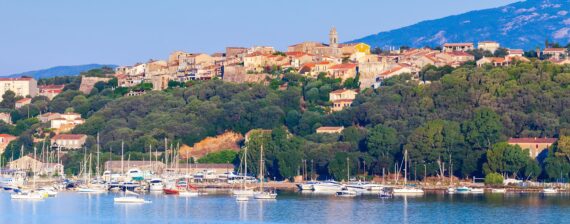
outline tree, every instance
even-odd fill
[[[522,174],[523,169],[527,165],[530,158],[528,149],[523,150],[517,145],[510,145],[505,142],[495,144],[490,150],[487,150],[486,158],[487,160],[483,167],[484,173],[489,174],[495,172],[515,176]]]
[[[496,186],[504,184],[503,183],[503,177],[501,174],[493,172],[486,175],[484,180],[486,185]]]
[[[464,133],[466,141],[473,144],[474,148],[482,149],[486,149],[496,142],[501,138],[501,132],[503,128],[500,118],[494,111],[488,108],[480,108],[475,111],[473,118],[465,122],[462,127]]]
[[[395,156],[400,150],[398,143],[397,135],[395,129],[378,124],[370,131],[367,137],[367,145],[368,153],[372,156],[379,159],[377,160],[379,161],[378,165],[383,168],[390,168],[395,160]]]
[[[209,153],[205,156],[197,160],[199,164],[200,163],[215,163],[213,164],[233,163],[237,157],[237,152],[236,152],[232,150],[223,150],[217,152]]]
[[[567,159],[570,163],[570,136],[561,136],[556,145],[556,149],[555,154],[557,157],[561,157]]]
[[[16,97],[15,93],[13,91],[9,90],[7,90],[2,96],[2,102],[0,102],[0,107],[9,109],[13,109],[15,107]]]

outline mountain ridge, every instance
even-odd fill
[[[36,70],[7,75],[0,76],[0,77],[5,78],[12,78],[16,77],[27,76],[35,78],[36,80],[42,78],[48,78],[60,76],[73,76],[78,75],[82,72],[88,71],[89,70],[96,69],[104,67],[109,67],[114,68],[118,65],[108,64],[85,64],[83,65],[57,66],[51,67],[49,68]]]
[[[559,43],[565,45],[570,42],[570,0],[530,0],[517,2],[504,6],[494,8],[478,10],[431,20],[426,20],[404,27],[374,34],[350,41],[347,43],[363,42],[375,47],[385,48],[390,47],[408,46],[412,47],[439,46],[446,42],[462,42],[497,41],[503,46],[528,50],[543,46],[546,40]]]

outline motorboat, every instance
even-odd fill
[[[107,190],[103,188],[86,187],[79,187],[75,190],[79,193],[103,193],[107,192]]]
[[[461,194],[466,194],[471,193],[471,188],[464,186],[456,188],[456,193]]]
[[[50,197],[55,197],[58,193],[55,189],[47,187],[42,187],[44,188],[40,188],[39,187],[38,192],[47,194],[49,198]]]
[[[265,192],[257,192],[253,194],[254,199],[276,199],[277,197],[277,193],[273,192],[269,192],[263,191]]]
[[[560,192],[557,189],[553,188],[545,188],[541,190],[541,193],[544,194],[557,194]]]
[[[379,194],[380,197],[383,198],[389,198],[393,197],[393,193],[389,190],[383,189]]]
[[[383,191],[384,187],[383,185],[371,183],[367,183],[363,184],[364,189],[365,189],[372,192],[378,192]]]
[[[359,182],[352,182],[354,183],[350,183],[345,186],[346,189],[358,192],[359,193],[367,192],[369,191],[367,187],[367,183]]]
[[[297,186],[300,190],[305,191],[310,191],[314,190],[314,186],[315,184],[319,184],[321,182],[312,181],[308,181],[310,182],[301,183],[297,184]]]
[[[157,178],[153,179],[151,179],[149,183],[150,185],[149,190],[154,192],[163,191],[164,187],[164,185],[161,179]]]
[[[494,188],[490,191],[493,193],[506,193],[507,191],[507,189],[505,188]]]
[[[138,194],[134,192],[128,191],[126,191],[124,195],[120,197],[115,197],[114,200],[115,203],[132,203],[136,204],[145,203],[152,203],[149,201],[147,201]],[[127,194],[134,195],[132,196],[127,196]]]
[[[406,187],[401,188],[397,188],[393,189],[393,194],[396,195],[423,195],[424,193],[423,189],[412,187],[404,186]]]
[[[23,192],[18,190],[18,191],[12,194],[11,195],[11,199],[16,200],[42,200],[48,196],[44,193],[36,192]]]
[[[347,189],[343,189],[343,190],[336,192],[336,196],[343,197],[354,197],[358,195],[358,192],[354,190]]]
[[[170,195],[176,195],[180,193],[180,190],[175,188],[164,188],[163,191],[165,194]]]
[[[333,192],[331,193],[337,192],[342,190],[342,185],[334,181],[326,181],[328,182],[317,183],[319,184],[314,184],[313,187],[315,192]]]
[[[446,190],[448,192],[446,193],[452,194],[456,193],[456,188],[450,187]]]
[[[480,194],[484,193],[484,189],[482,188],[472,188],[470,191],[470,193],[475,194]]]

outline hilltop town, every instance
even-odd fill
[[[353,172],[368,178],[378,177],[383,169],[390,170],[396,162],[402,160],[402,148],[412,151],[412,160],[425,164],[427,176],[443,176],[442,163],[455,164],[452,174],[463,178],[504,171],[510,176],[530,175],[534,178],[555,178],[553,167],[568,163],[548,150],[560,151],[556,143],[567,134],[567,111],[562,107],[552,107],[554,101],[565,102],[569,58],[568,49],[554,43],[546,44],[544,49],[528,51],[508,48],[492,41],[473,43],[448,43],[432,48],[373,49],[364,43],[340,44],[336,28],[331,28],[328,43],[304,42],[289,46],[285,52],[269,46],[227,47],[225,52],[211,54],[176,51],[169,55],[167,60],[152,60],[134,65],[92,70],[77,77],[60,77],[37,80],[28,77],[0,79],[0,92],[3,98],[0,115],[2,165],[17,170],[35,169],[44,175],[85,173],[86,156],[100,149],[103,159],[98,164],[117,171],[118,155],[125,153],[134,160],[186,161],[211,164],[203,167],[221,167],[220,172],[226,169],[228,163],[235,165],[242,147],[264,139],[274,149],[267,153],[273,159],[270,166],[272,175],[281,179],[297,178],[304,158],[319,161],[314,169],[316,176],[344,178],[345,158],[351,158]],[[487,149],[522,151],[517,168],[506,170],[486,159]],[[433,156],[431,150],[445,155],[443,160]],[[457,139],[448,139],[448,132],[453,132]],[[434,141],[432,146],[425,145],[421,140]],[[33,147],[38,148],[38,156],[31,155]],[[132,161],[140,169],[152,169]],[[539,91],[536,82],[545,86]],[[448,146],[457,152],[447,152]]]

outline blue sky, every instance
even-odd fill
[[[333,26],[338,29],[340,42],[359,38],[367,35],[408,25],[427,19],[433,19],[474,10],[495,7],[512,3],[516,0],[373,0],[368,1],[360,0],[345,1],[335,0],[209,0],[205,1],[175,0],[154,1],[140,0],[34,0],[0,0],[0,74],[9,74],[61,65],[72,65],[94,63],[103,63],[127,65],[152,59],[165,59],[169,53],[175,50],[210,53],[223,51],[226,46],[270,45],[280,49],[300,41],[327,41],[328,30]]]

